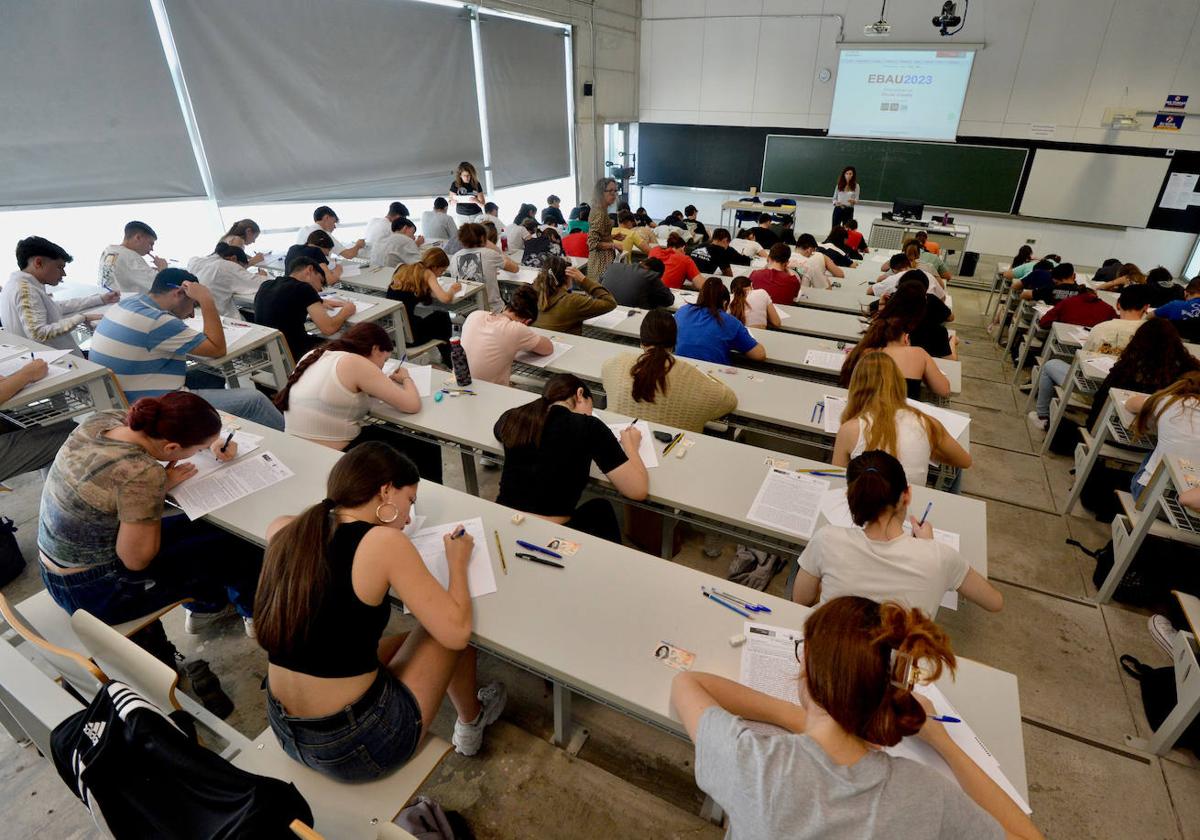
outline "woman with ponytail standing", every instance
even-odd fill
[[[100,411],[75,428],[57,454],[42,492],[38,536],[42,578],[53,600],[70,613],[82,608],[111,625],[131,620],[187,597],[185,630],[192,633],[231,602],[244,620],[247,634],[253,635],[252,608],[262,551],[204,522],[191,522],[182,514],[163,519],[165,495],[197,472],[187,460],[207,449],[216,460],[225,461],[237,456],[236,442],[222,450],[221,420],[216,410],[194,393],[176,391],[137,400],[128,412]]]
[[[827,524],[815,533],[801,555],[792,595],[794,601],[807,605],[824,603],[844,595],[859,595],[876,601],[895,600],[935,617],[944,593],[954,590],[991,612],[1001,610],[1004,596],[985,578],[972,568],[956,549],[933,539],[933,526],[929,518],[922,523],[909,514],[912,492],[903,468],[895,456],[873,449],[851,460],[847,469],[847,500],[854,527],[844,527]],[[911,532],[904,529],[906,521],[911,527]]]
[[[729,387],[705,374],[693,365],[673,355],[678,327],[670,310],[659,308],[646,312],[640,328],[641,354],[626,353],[607,359],[602,368],[602,380],[608,399],[607,410],[701,434],[706,423],[729,414],[737,407],[737,397]]]
[[[504,412],[494,426],[494,435],[505,448],[505,459],[500,482],[499,503],[620,544],[620,527],[610,503],[599,497],[577,507],[588,480],[593,462],[624,497],[638,502],[648,494],[648,474],[639,454],[641,433],[631,425],[623,429],[618,437],[600,420],[592,416],[593,404],[589,387],[572,374],[559,374],[548,379],[541,398]]]
[[[728,307],[728,313],[741,322],[748,328],[780,328],[781,319],[769,293],[764,289],[753,288],[751,279],[747,276],[734,277],[730,286],[731,297]]]
[[[314,770],[342,781],[367,781],[381,777],[406,763],[416,752],[447,694],[458,714],[452,740],[459,754],[474,755],[481,748],[484,728],[497,720],[507,698],[503,684],[493,683],[476,691],[476,653],[469,645],[472,628],[472,608],[466,572],[474,547],[472,538],[457,527],[443,536],[449,579],[444,588],[430,572],[403,530],[417,496],[418,474],[413,462],[384,443],[370,442],[344,455],[329,473],[326,499],[295,516],[278,517],[268,528],[268,545],[256,603],[259,644],[268,652],[268,720],[286,754]],[[383,636],[391,614],[389,588],[412,612],[419,625],[404,636]]]
[[[950,737],[941,723],[927,718],[933,707],[913,689],[934,681],[957,664],[946,633],[920,611],[891,602],[879,603],[860,597],[841,597],[810,613],[804,625],[804,644],[795,651],[801,669],[796,702],[773,697],[714,674],[693,671],[677,674],[672,685],[672,703],[696,747],[696,783],[730,814],[726,839],[829,840],[961,840],[1039,840],[1043,836],[1014,802]],[[879,750],[916,734],[940,754],[954,774],[957,785],[929,766]],[[764,734],[748,726],[746,721],[763,721],[787,730],[788,734]]]

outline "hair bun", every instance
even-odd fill
[[[134,431],[141,431],[154,428],[161,414],[161,408],[158,398],[144,397],[137,400],[130,408],[127,417],[127,423]]]

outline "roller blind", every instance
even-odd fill
[[[148,0],[40,0],[28,3],[6,2],[0,21],[0,52],[4,57],[4,79],[0,89],[0,206],[45,205],[191,197],[206,195]]]
[[[452,168],[463,159],[481,166],[482,156],[469,20],[462,9],[398,0],[346,0],[300,3],[291,0],[164,0],[219,202],[388,197],[444,193],[452,179]]]
[[[564,30],[513,19],[482,15],[480,21],[481,42],[493,181],[496,188],[570,176],[570,162],[567,93],[567,74]]]

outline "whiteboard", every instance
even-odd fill
[[[1140,228],[1146,225],[1170,164],[1169,158],[1037,149],[1019,211],[1020,215]]]

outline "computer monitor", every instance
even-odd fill
[[[893,217],[907,218],[918,220],[922,217],[924,209],[924,204],[920,201],[908,199],[895,199],[893,203],[892,213]]]

